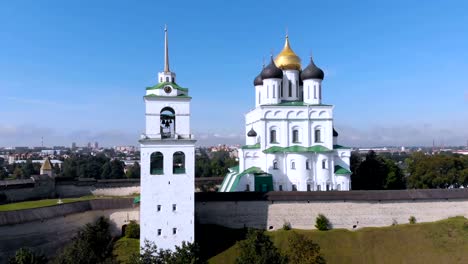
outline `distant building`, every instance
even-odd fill
[[[76,142],[72,142],[72,144],[71,149],[74,150],[77,148]]]
[[[48,157],[43,161],[41,168],[40,169],[40,174],[43,175],[47,175],[51,177],[53,177],[53,172],[52,165]]]
[[[97,141],[95,142],[94,143],[94,149],[98,149],[99,147],[99,145]]]

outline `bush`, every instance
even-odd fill
[[[291,230],[291,226],[290,222],[284,222],[282,229],[285,230]]]
[[[136,239],[140,238],[140,227],[138,223],[134,220],[131,220],[129,224],[127,226],[125,230],[125,236],[128,238],[136,238]]]
[[[250,264],[254,263],[263,264],[280,264],[287,263],[286,257],[281,254],[267,235],[265,235],[263,230],[258,230],[250,229],[245,240],[238,242],[239,251],[240,251],[238,256],[236,260],[236,264]]]
[[[8,263],[11,264],[43,264],[47,263],[47,259],[44,255],[40,254],[37,254],[26,248],[21,248],[15,252],[15,255],[10,258],[9,259]]]
[[[322,264],[327,263],[323,257],[320,253],[320,249],[319,245],[315,243],[302,234],[297,233],[293,231],[291,235],[288,240],[289,242],[288,250],[287,251],[288,263],[293,264]]]
[[[332,226],[329,220],[323,214],[319,214],[316,219],[316,222],[315,226],[318,230],[323,231],[329,230],[333,227]]]
[[[416,224],[417,221],[415,217],[414,216],[410,216],[409,221],[410,224]]]
[[[168,250],[158,249],[156,245],[152,242],[145,240],[144,242],[145,246],[141,248],[140,254],[133,254],[130,258],[128,263],[133,264],[147,264],[151,263],[178,264],[186,263],[195,264],[206,264],[207,262],[200,257],[200,250],[199,246],[195,243],[188,243],[183,241],[181,246],[176,246],[174,251]]]

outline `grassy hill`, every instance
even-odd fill
[[[408,224],[379,228],[364,228],[356,231],[352,231],[340,229],[327,231],[303,230],[293,230],[307,236],[320,245],[323,254],[328,263],[436,263],[468,263],[468,220],[462,217],[457,217],[432,223]],[[234,263],[239,249],[234,245],[210,258],[209,263]],[[292,231],[281,231],[268,232],[277,247],[283,250],[288,247],[288,238]]]
[[[288,248],[288,238],[294,231],[305,235],[320,245],[322,253],[328,263],[404,263],[468,263],[468,219],[461,217],[455,217],[449,219],[431,223],[407,224],[377,228],[364,228],[354,231],[339,229],[327,231],[305,230],[281,230],[267,233],[281,251]],[[239,251],[235,243],[244,238],[247,230],[237,230],[211,225],[201,225],[196,228],[196,237],[201,249],[204,258],[209,259],[209,263],[218,263],[227,264],[234,263]],[[121,262],[126,264],[126,259],[133,253],[138,251],[138,239],[121,238],[114,247],[114,253]]]

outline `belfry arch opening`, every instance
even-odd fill
[[[173,154],[173,174],[182,174],[186,172],[185,169],[185,154],[182,152],[178,151]]]
[[[175,134],[175,112],[172,108],[168,107],[165,107],[161,110],[160,115],[160,133],[162,138],[172,138]]]
[[[153,152],[150,157],[150,174],[153,175],[160,175],[164,173],[163,170],[164,158],[162,153],[160,152]]]

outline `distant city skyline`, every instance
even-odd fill
[[[275,56],[282,47],[287,27],[293,49],[301,58],[304,67],[312,51],[315,62],[324,69],[323,102],[335,105],[335,126],[340,134],[339,143],[350,146],[431,146],[434,139],[438,145],[466,145],[468,137],[468,72],[468,18],[464,13],[468,6],[464,1],[414,3],[403,1],[384,3],[344,2],[326,3],[302,2],[293,16],[276,15],[283,1],[272,1],[267,5],[245,1],[212,4],[188,2],[164,6],[151,1],[139,1],[137,5],[119,1],[81,1],[77,3],[54,1],[45,2],[0,2],[0,58],[0,146],[41,146],[41,136],[46,146],[97,143],[101,146],[138,145],[139,134],[144,131],[144,106],[142,98],[146,87],[156,84],[157,72],[163,70],[163,27],[168,24],[171,68],[176,73],[179,85],[189,88],[192,98],[192,126],[199,145],[243,144],[244,114],[254,107],[253,79],[261,69],[262,60],[272,52]]]

